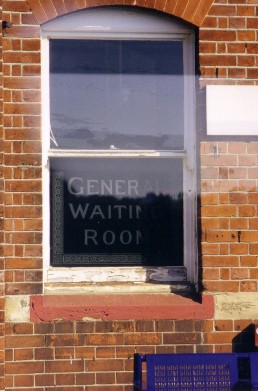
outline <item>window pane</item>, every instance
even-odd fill
[[[141,159],[111,158],[93,159],[51,158],[51,211],[52,265],[56,266],[109,265],[153,265],[158,266],[171,265],[183,265],[183,159]]]
[[[162,150],[183,149],[184,117],[183,49],[182,42],[170,41],[81,40],[50,40],[50,63],[51,127],[58,147],[63,149],[109,149],[115,147],[121,149],[157,149]],[[57,147],[53,142],[52,149]]]

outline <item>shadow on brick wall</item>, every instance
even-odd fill
[[[236,353],[254,352],[255,350],[255,326],[254,324],[250,324],[232,339],[232,351]],[[240,359],[238,363],[239,369],[239,374],[241,378],[245,378],[250,379],[250,362],[244,359]]]
[[[232,351],[240,353],[245,352],[254,352],[255,350],[255,326],[254,324],[250,324],[232,339]]]

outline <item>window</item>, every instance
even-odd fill
[[[121,267],[130,270],[128,281],[135,282],[135,271],[140,272],[140,281],[168,282],[184,280],[195,282],[196,247],[195,242],[195,148],[194,125],[194,35],[191,29],[167,16],[128,7],[105,7],[84,11],[61,17],[42,26],[43,62],[43,120],[44,136],[48,130],[48,141],[44,141],[45,181],[51,183],[45,192],[44,258],[46,263],[46,282],[59,280],[60,270],[72,271],[73,276],[80,267],[79,278],[84,281],[97,269],[112,270],[112,281],[120,281]]]

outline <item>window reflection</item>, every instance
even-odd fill
[[[50,62],[51,126],[57,145],[52,142],[52,148],[71,149],[108,149],[112,146],[121,149],[156,149],[161,150],[184,149],[183,140],[184,125],[183,114],[184,107],[183,58],[182,42],[172,41],[74,40],[55,40],[50,40]]]

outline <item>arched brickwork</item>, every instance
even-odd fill
[[[213,0],[63,0],[65,1],[57,0],[27,0],[39,24],[46,22],[58,16],[71,12],[89,7],[108,5],[121,5],[136,6],[156,9],[181,18],[197,26],[201,25],[207,13],[213,2]]]

